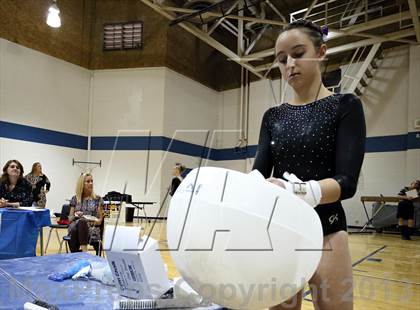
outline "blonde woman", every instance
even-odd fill
[[[101,228],[103,220],[102,198],[94,193],[93,186],[93,178],[91,174],[87,173],[81,175],[77,181],[76,190],[76,195],[71,198],[70,205],[70,212],[69,216],[70,224],[68,229],[70,238],[69,245],[71,252],[87,251],[87,246],[90,242],[94,247],[97,253],[99,252],[99,244],[96,242],[92,242],[92,240],[101,240]]]

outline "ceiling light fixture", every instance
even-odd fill
[[[56,3],[56,0],[54,0],[54,3],[50,6],[48,10],[48,14],[46,23],[51,27],[55,28],[59,28],[61,25],[61,19],[59,15],[60,11]]]

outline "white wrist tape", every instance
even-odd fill
[[[316,181],[312,180],[305,182],[303,182],[293,174],[286,173],[282,176],[289,182],[285,182],[286,189],[293,193],[313,207],[316,207],[320,203],[322,196],[320,184]]]

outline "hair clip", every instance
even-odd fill
[[[322,37],[323,35],[323,40],[324,42],[327,41],[328,35],[328,27],[329,26],[325,25],[321,27]]]

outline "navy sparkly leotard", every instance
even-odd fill
[[[281,178],[284,172],[294,173],[297,177],[304,181],[311,180],[321,180],[327,178],[333,178],[338,182],[341,188],[341,200],[333,203],[321,205],[315,208],[320,217],[325,235],[342,230],[346,230],[346,223],[345,214],[340,201],[343,200],[352,197],[355,193],[359,174],[364,157],[366,132],[364,115],[361,101],[354,94],[334,94],[305,105],[297,106],[285,103],[267,110],[263,117],[260,134],[258,149],[253,168],[258,170],[267,178],[271,176],[272,170],[274,177]]]

